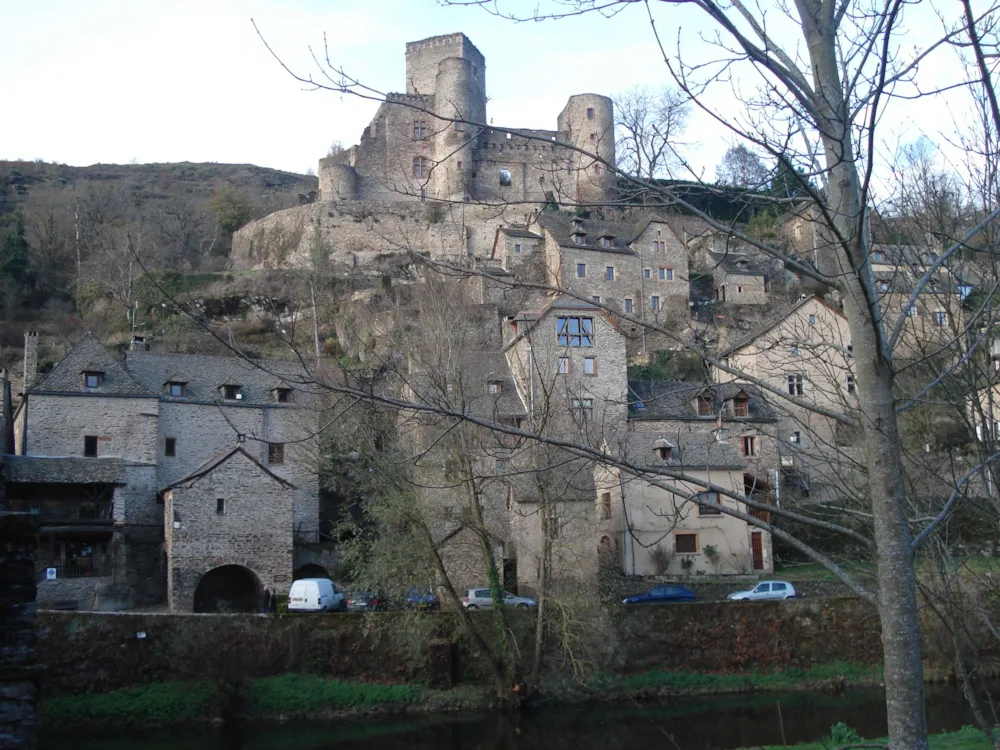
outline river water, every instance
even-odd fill
[[[764,694],[681,699],[659,704],[594,704],[540,709],[512,718],[481,712],[418,717],[394,717],[335,723],[296,722],[285,724],[251,724],[212,729],[204,727],[115,734],[61,733],[53,728],[43,734],[39,750],[124,750],[129,747],[150,750],[347,750],[370,748],[389,750],[620,750],[639,748],[665,748],[671,750],[718,750],[819,740],[839,720],[868,737],[885,736],[884,694],[873,690],[858,690],[839,696],[820,694]],[[928,721],[931,732],[957,730],[972,720],[959,690],[946,686],[928,687]],[[983,693],[1000,701],[1000,684],[990,684]]]

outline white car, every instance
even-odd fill
[[[289,612],[317,612],[342,611],[346,609],[345,598],[329,578],[303,578],[293,582],[289,592],[287,608]]]
[[[752,590],[735,592],[728,595],[726,599],[734,601],[781,600],[795,598],[797,594],[792,584],[784,581],[761,581]]]
[[[479,588],[477,589],[469,589],[461,600],[464,607],[469,610],[484,609],[492,609],[493,603],[489,588]],[[537,607],[537,602],[530,598],[517,596],[504,591],[503,596],[504,606],[509,607],[526,608]]]

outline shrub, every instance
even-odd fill
[[[673,556],[670,550],[660,544],[651,551],[650,556],[657,574],[662,576],[668,571],[672,561]]]

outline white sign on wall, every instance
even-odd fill
[[[51,567],[46,569],[46,580],[55,580],[57,577],[57,568]]]

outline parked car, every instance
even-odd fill
[[[345,610],[345,597],[329,578],[303,578],[293,582],[289,591],[287,608],[289,612],[318,612],[341,611]]]
[[[778,600],[795,598],[797,594],[792,584],[785,581],[761,581],[751,590],[735,592],[728,595],[726,599],[734,601],[749,601],[779,599]]]
[[[386,597],[380,593],[371,591],[355,591],[347,595],[346,602],[347,611],[352,612],[385,611],[388,607],[388,601]]]
[[[428,609],[433,610],[440,609],[440,602],[438,597],[430,587],[423,587],[411,586],[408,590],[406,598],[406,606],[410,609]]]
[[[486,609],[492,609],[493,605],[491,594],[488,588],[467,589],[466,595],[461,598],[462,604],[467,610]],[[537,607],[537,602],[531,598],[516,596],[504,590],[503,595],[504,606],[509,607],[524,608]]]
[[[676,585],[665,585],[654,587],[642,593],[626,597],[622,600],[622,604],[658,604],[676,602],[692,602],[696,600],[694,592],[682,586]]]

